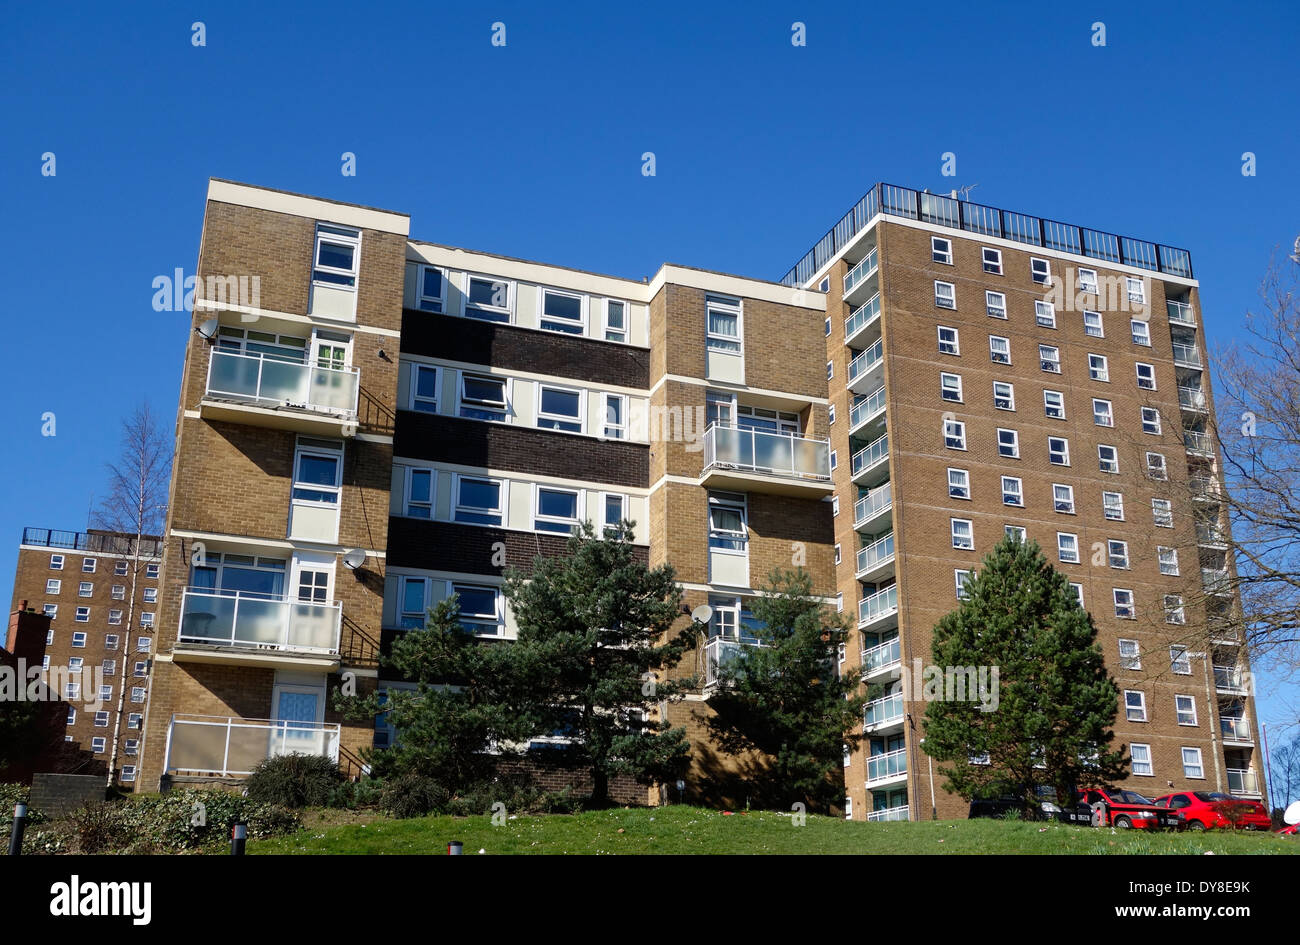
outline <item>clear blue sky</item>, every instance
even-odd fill
[[[187,330],[185,316],[152,311],[153,277],[195,266],[207,177],[216,176],[409,212],[415,237],[632,277],[651,275],[662,261],[778,279],[876,179],[938,190],[974,183],[976,201],[1185,247],[1193,253],[1211,343],[1232,337],[1276,245],[1290,246],[1300,228],[1300,100],[1296,61],[1300,8],[1295,4],[970,3],[882,4],[812,2],[584,4],[342,3],[324,0],[295,9],[262,3],[63,5],[28,3],[8,7],[0,34],[0,199],[10,335],[3,349],[5,471],[0,476],[0,588],[8,589],[22,525],[84,529],[90,497],[105,484],[103,458],[115,450],[119,419],[143,398],[173,417]],[[1264,692],[1262,721],[1295,719],[1295,695]],[[940,176],[940,154],[957,155],[957,177]],[[57,177],[41,177],[41,154],[56,154]],[[344,151],[357,154],[357,176],[339,174]],[[640,175],[644,151],[657,155],[657,177]],[[40,436],[45,411],[56,413],[57,436]],[[1240,173],[1245,150],[1257,155],[1257,177]],[[794,21],[806,23],[807,46],[790,44]],[[206,25],[206,47],[191,45],[191,23]],[[490,44],[494,21],[505,22],[505,47]],[[1095,20],[1107,27],[1104,49],[1090,42]]]

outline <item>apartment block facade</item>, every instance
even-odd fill
[[[976,230],[922,213],[931,196],[880,185],[780,283],[667,265],[642,282],[411,239],[405,215],[213,179],[209,187],[197,277],[206,297],[196,302],[186,356],[157,612],[158,640],[139,781],[145,789],[192,780],[239,779],[265,756],[296,750],[325,754],[357,774],[362,747],[388,744],[393,732],[337,716],[328,693],[399,687],[378,658],[397,633],[422,625],[427,607],[455,593],[467,632],[507,642],[516,631],[502,588],[504,569],[559,552],[576,523],[632,520],[643,560],[675,567],[689,610],[708,603],[713,617],[679,672],[703,679],[698,693],[659,712],[687,729],[696,752],[687,798],[706,771],[743,772],[743,762],[714,754],[705,730],[717,667],[753,643],[748,605],[773,569],[805,566],[821,599],[856,619],[839,670],[861,674],[872,692],[861,750],[845,758],[850,817],[962,816],[965,808],[923,779],[921,704],[902,699],[901,672],[915,657],[928,661],[930,627],[957,602],[957,572],[971,570],[1009,525],[1042,543],[1076,579],[1130,702],[1118,737],[1148,750],[1134,785],[1254,788],[1254,726],[1240,682],[1244,657],[1225,639],[1209,660],[1170,648],[1207,619],[1185,582],[1227,572],[1207,512],[1219,472],[1203,426],[1210,395],[1196,323],[1199,304],[1186,255],[1159,246],[1154,269],[1128,240],[1114,260],[1097,257],[1091,244],[1031,244],[1018,229]],[[1044,302],[1054,274],[1138,281],[1149,316],[1143,345],[1134,320],[1106,309],[1099,321],[1061,300],[1049,326]],[[1205,481],[1202,502],[1177,493],[1174,482]],[[210,289],[255,286],[252,296]]]
[[[158,592],[161,573],[161,540],[153,535],[140,540],[99,530],[81,532],[25,527],[19,546],[11,612],[20,610],[22,602],[50,619],[43,657],[43,679],[67,705],[65,739],[69,748],[57,760],[64,773],[109,775],[121,786],[132,787],[138,774],[158,623]]]

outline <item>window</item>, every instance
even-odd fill
[[[1010,458],[1019,458],[1018,433],[1014,430],[998,428],[997,433],[997,437],[998,451],[1000,456]]]
[[[124,783],[134,782],[136,775],[136,767],[132,765],[124,765],[121,770],[121,778]]]
[[[1134,344],[1149,347],[1151,344],[1150,338],[1149,323],[1139,319],[1132,319],[1130,322],[1132,340]]]
[[[1156,526],[1163,527],[1173,527],[1173,519],[1172,504],[1171,500],[1156,498],[1152,498],[1152,505],[1153,519]]]
[[[1135,366],[1138,387],[1142,389],[1153,390],[1157,389],[1156,385],[1155,374],[1153,365],[1147,363],[1139,362]]]
[[[628,398],[623,395],[604,393],[602,397],[604,408],[604,420],[603,435],[610,439],[627,439],[628,409]],[[830,422],[835,421],[832,414]]]
[[[1077,278],[1079,290],[1085,292],[1092,294],[1098,294],[1098,280],[1096,270],[1083,268],[1077,269]]]
[[[1075,514],[1073,487],[1065,484],[1053,484],[1053,492],[1054,510],[1059,513],[1066,514]]]
[[[958,402],[962,402],[962,381],[959,375],[948,373],[941,373],[941,398],[946,401]]]
[[[47,604],[43,604],[43,614],[53,619],[57,617],[58,604],[45,603]]]
[[[832,327],[830,318],[826,318],[824,321],[824,326],[825,336],[828,337],[831,335]]]
[[[92,740],[92,753],[97,754],[103,753],[106,749],[106,737],[94,737]]]
[[[1159,413],[1157,409],[1152,407],[1141,407],[1142,428],[1144,433],[1153,434],[1157,435],[1161,433],[1161,423]]]
[[[546,288],[542,288],[541,295],[540,327],[545,330],[576,334],[585,334],[585,296]]]
[[[1105,356],[1089,353],[1088,358],[1090,379],[1105,382],[1109,382],[1108,362]]]
[[[1160,574],[1178,576],[1180,572],[1177,549],[1171,547],[1159,546],[1157,547]]]
[[[61,590],[61,579],[47,579],[45,591],[46,595],[58,595]]]
[[[101,664],[101,668],[106,677],[110,677],[116,675],[116,660],[112,659],[104,659]]]
[[[563,489],[538,485],[536,489],[534,524],[534,530],[571,534],[578,527],[579,521],[580,494],[578,490]]]
[[[408,467],[406,471],[407,480],[406,487],[406,516],[431,520],[434,504],[434,492],[436,477],[434,470]]]
[[[139,636],[136,640],[136,648],[138,652],[149,652],[151,649],[151,637],[145,636]]]
[[[1141,670],[1140,647],[1138,641],[1130,639],[1121,639],[1118,641],[1119,651],[1120,667],[1127,670]]]
[[[1049,462],[1054,465],[1066,466],[1070,466],[1068,439],[1061,437],[1048,437],[1049,455]]]
[[[1044,345],[1039,345],[1040,366],[1042,371],[1050,373],[1061,373],[1061,367],[1059,349],[1056,347]]]
[[[1030,261],[1031,265],[1031,278],[1036,283],[1045,285],[1050,284],[1051,278],[1050,264],[1048,260],[1031,257]]]
[[[1113,410],[1111,401],[1102,399],[1092,399],[1093,408],[1094,422],[1098,426],[1110,427],[1114,427]]]
[[[964,422],[953,420],[944,420],[944,431],[945,447],[951,449],[966,450],[966,431]]]
[[[834,546],[834,564],[837,565],[841,563],[842,557],[841,544],[837,542]]]
[[[1132,722],[1147,722],[1145,703],[1145,695],[1142,691],[1134,690],[1125,690],[1124,695],[1125,699],[1126,719]]]
[[[607,299],[605,305],[604,337],[606,341],[621,342],[626,342],[627,336],[626,304],[620,300]],[[830,320],[827,318],[827,335],[830,335]]]
[[[70,726],[75,724],[77,716],[77,713],[75,707],[69,705],[66,723],[66,725]]]
[[[954,574],[957,600],[963,600],[968,599],[969,593],[967,586],[968,582],[972,580],[974,576],[974,571],[963,569],[955,569]]]
[[[140,730],[142,723],[142,713],[130,713],[128,716],[128,729],[133,730]]]
[[[1004,535],[1022,544],[1027,542],[1027,533],[1024,527],[1009,525],[1004,525]]]
[[[834,376],[834,365],[832,361],[828,361],[826,365],[826,370],[827,380],[831,380]]]
[[[291,496],[293,501],[301,503],[308,502],[322,506],[338,506],[341,492],[342,448],[333,441],[316,440],[300,437],[297,443],[295,459],[295,473]]]
[[[1083,313],[1084,321],[1085,335],[1093,337],[1104,337],[1104,332],[1102,316],[1099,312],[1085,310]]]
[[[106,634],[104,645],[106,650],[116,650],[119,643],[119,638],[117,634]]]
[[[1167,479],[1167,468],[1164,454],[1153,452],[1146,452],[1146,459],[1148,475],[1151,479],[1163,481]]]
[[[78,672],[82,670],[84,663],[84,657],[69,657],[68,666],[69,671],[73,671]]]
[[[80,699],[80,683],[76,682],[67,682],[64,688],[64,696],[66,701],[76,701]]]
[[[955,296],[955,288],[953,284],[936,280],[934,283],[934,295],[935,305],[942,308],[951,309],[956,309]]]
[[[158,579],[160,566],[156,563],[151,563],[146,565],[146,579]]]
[[[952,546],[957,549],[966,550],[974,550],[972,521],[953,518],[951,522],[951,532]]]
[[[498,322],[509,322],[511,317],[512,286],[510,282],[483,277],[469,276],[465,312],[466,317]]]
[[[403,629],[419,629],[425,627],[427,620],[429,579],[421,577],[403,577],[399,577],[398,618],[399,626]]]
[[[155,617],[155,613],[151,612],[142,612],[140,616],[141,620],[140,624],[141,628],[148,629],[154,627]]]
[[[829,277],[824,277],[819,284],[819,291],[824,293],[829,292],[830,282]]]
[[[157,588],[145,588],[143,592],[143,601],[147,603],[156,603],[158,591]]]
[[[312,276],[313,282],[355,288],[358,269],[358,260],[361,236],[359,230],[318,223],[316,229],[314,264]]]
[[[1128,589],[1121,589],[1115,588],[1113,592],[1114,609],[1116,617],[1123,619],[1136,619],[1136,610],[1132,591]]]
[[[995,363],[1007,364],[1011,363],[1009,340],[1007,338],[996,336],[989,336],[990,359]]]
[[[1102,495],[1103,499],[1104,515],[1107,520],[1116,521],[1124,521],[1123,495],[1118,492],[1113,492],[1103,491]]]
[[[1069,585],[1074,594],[1080,609],[1087,610],[1084,601],[1083,584],[1071,582]]]
[[[89,622],[90,618],[90,607],[77,607],[75,614],[75,622]],[[82,634],[83,638],[84,640],[84,634]]]
[[[1193,747],[1185,747],[1181,748],[1184,776],[1190,779],[1201,779],[1205,776],[1202,761],[1201,749]]]
[[[994,404],[996,409],[1007,410],[1014,411],[1014,389],[1012,384],[1007,382],[993,381],[993,388]]]
[[[82,562],[82,573],[95,573],[97,561],[95,558],[85,557]]]
[[[1108,445],[1098,445],[1099,471],[1114,474],[1119,474],[1119,466],[1116,447]]]
[[[1175,703],[1178,725],[1197,726],[1197,719],[1194,698],[1189,695],[1175,695]]]
[[[460,395],[459,416],[466,418],[493,421],[505,421],[507,410],[507,382],[505,378],[462,373],[460,377]]]
[[[109,625],[120,625],[122,622],[123,611],[120,609],[110,609],[108,621]]]
[[[1109,567],[1117,569],[1129,569],[1129,555],[1127,542],[1116,540],[1108,540],[1108,551]]]
[[[940,353],[952,355],[960,355],[958,329],[944,326],[938,326],[938,349]]]
[[[128,572],[128,563],[123,560],[119,560],[114,563],[114,575],[125,576]],[[156,565],[154,565],[155,571],[153,577],[157,577],[156,569]]]
[[[745,553],[747,548],[747,509],[743,494],[727,493],[709,493],[709,547],[718,550]]]
[[[832,496],[832,513],[833,517],[837,517],[839,514],[839,496]]]
[[[126,739],[124,742],[124,753],[128,756],[134,756],[138,755],[138,739]]]
[[[1044,408],[1046,417],[1054,419],[1065,419],[1066,415],[1064,401],[1064,396],[1062,392],[1049,390],[1044,390]]]
[[[950,239],[939,237],[932,237],[931,241],[932,245],[932,261],[948,265],[953,265],[952,243]]]
[[[1127,276],[1126,281],[1127,295],[1128,301],[1145,304],[1145,293],[1143,279],[1138,277]]]
[[[1130,743],[1131,773],[1135,776],[1153,776],[1153,770],[1150,745],[1146,744]]]
[[[455,476],[456,502],[453,516],[455,521],[485,525],[502,525],[502,518],[504,485],[501,481],[460,476]]]
[[[1054,304],[1043,300],[1035,300],[1035,319],[1038,326],[1049,328],[1056,328],[1056,316]]]
[[[990,291],[986,291],[986,311],[989,316],[1006,320],[1007,316],[1006,298],[1004,293]]]
[[[62,570],[64,567],[65,556],[61,554],[50,554],[49,568],[53,570]]]
[[[581,391],[543,385],[539,385],[539,402],[537,424],[539,428],[579,433],[583,431],[582,412],[583,395]]]
[[[1016,507],[1024,507],[1022,480],[1018,477],[1002,476],[1001,480],[1002,500],[1005,505]]]
[[[834,425],[836,418],[835,404],[828,404],[828,425]],[[857,402],[855,397],[855,403]]]
[[[440,387],[439,369],[436,367],[418,364],[412,364],[410,408],[416,411],[431,413],[439,413]]]
[[[131,701],[134,703],[144,703],[146,696],[146,687],[133,687],[131,691]]]
[[[133,676],[138,677],[146,677],[148,674],[148,665],[147,661],[137,661],[133,663]]]
[[[501,636],[504,631],[504,621],[500,604],[500,593],[496,587],[454,583],[450,584],[450,591],[457,597],[459,608],[459,618],[462,628],[468,632],[480,636]]]
[[[1080,560],[1078,538],[1076,534],[1057,532],[1058,548],[1058,559],[1064,563],[1079,563]]]
[[[955,468],[947,468],[949,497],[968,501],[971,497],[969,474],[967,470]]]
[[[1163,599],[1166,623],[1174,625],[1186,625],[1185,609],[1183,599],[1180,595],[1164,595]]]
[[[108,727],[109,713],[106,711],[96,711],[94,715],[93,723],[94,727]]]
[[[741,318],[740,300],[706,294],[707,324],[707,347],[714,350],[740,354],[742,350],[740,319]]]
[[[420,310],[438,313],[444,312],[446,293],[445,289],[446,281],[444,271],[434,266],[420,265],[417,271],[417,306]]]
[[[987,273],[1001,275],[1003,274],[1001,250],[993,248],[982,247],[982,255],[983,271]]]
[[[110,597],[114,600],[125,600],[126,593],[126,589],[125,585],[115,584],[111,586]]]

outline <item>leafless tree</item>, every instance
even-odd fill
[[[122,671],[113,723],[113,737],[108,763],[108,786],[112,785],[118,757],[133,632],[136,628],[137,587],[142,569],[159,558],[151,538],[163,535],[173,449],[172,438],[159,428],[155,414],[146,403],[139,406],[123,421],[119,453],[115,461],[108,463],[109,488],[93,515],[95,526],[111,533],[109,545],[127,561],[129,590],[123,645]]]

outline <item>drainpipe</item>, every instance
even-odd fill
[[[1219,723],[1217,704],[1210,678],[1211,652],[1206,652],[1198,654],[1203,660],[1207,699],[1210,709],[1210,728],[1212,755],[1214,759],[1216,791],[1222,792],[1223,788],[1222,762],[1218,745],[1218,735],[1216,727]]]

